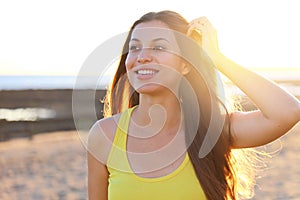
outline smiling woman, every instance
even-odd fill
[[[181,58],[173,65],[166,63],[159,63],[155,59],[163,55],[182,58],[181,54],[170,51],[170,44],[164,40],[163,35],[158,36],[149,43],[144,42],[150,38],[128,36],[133,46],[125,42],[124,52],[135,51],[141,58],[139,63],[127,64],[132,68],[127,74],[125,63],[127,54],[122,56],[119,69],[111,96],[107,93],[106,110],[106,118],[96,123],[91,131],[89,145],[89,191],[90,199],[96,198],[111,199],[119,195],[121,199],[147,198],[154,199],[166,198],[193,199],[192,195],[210,199],[225,199],[243,192],[238,186],[247,186],[244,196],[252,196],[253,180],[251,176],[238,176],[245,170],[252,169],[243,164],[239,170],[231,169],[232,163],[237,163],[235,155],[231,156],[231,148],[254,146],[271,141],[283,134],[294,124],[296,106],[287,107],[284,105],[295,105],[295,101],[280,92],[275,94],[268,91],[279,91],[270,84],[266,85],[249,75],[238,70],[232,70],[241,76],[239,80],[220,65],[215,66],[235,81],[232,85],[236,88],[236,84],[254,100],[259,109],[252,113],[236,113],[228,109],[229,117],[225,116],[225,120],[211,116],[224,117],[223,102],[217,103],[217,94],[210,100],[214,86],[200,88],[191,86],[208,85],[200,76],[191,77],[198,71],[187,68],[188,74],[183,76],[173,67],[181,67]],[[281,81],[295,95],[299,95],[299,76],[300,72],[298,54],[300,29],[297,25],[299,18],[298,0],[281,1],[267,0],[238,1],[240,0],[216,1],[197,0],[176,2],[169,0],[160,1],[159,4],[151,3],[144,7],[128,6],[128,1],[84,1],[60,0],[44,1],[29,0],[25,1],[12,0],[0,2],[1,35],[0,40],[0,75],[76,75],[83,62],[94,48],[109,38],[127,30],[133,20],[134,14],[141,15],[149,10],[172,9],[180,12],[190,20],[202,15],[207,16],[218,29],[220,50],[227,56],[248,68],[258,72],[257,68],[270,67],[272,75],[267,71],[262,73],[273,80],[273,71],[276,75],[275,80]],[[73,77],[58,77],[25,77],[26,81],[20,77],[0,77],[0,89],[73,88]],[[220,132],[222,137],[210,154],[203,157],[199,156],[200,147],[205,146],[205,135],[211,135],[218,138]],[[18,110],[5,110],[5,117],[10,113],[22,117],[25,112]],[[53,126],[67,126],[66,121],[54,121]],[[208,79],[215,80],[214,70],[205,74]],[[284,185],[275,181],[271,181],[268,187]],[[188,23],[184,22],[183,31],[179,32],[185,36]],[[136,26],[145,26],[149,21],[140,21]],[[294,68],[292,74],[288,76],[286,67]],[[246,177],[244,185],[238,183],[240,177]],[[253,87],[246,87],[242,79],[247,80]],[[274,67],[282,67],[283,71],[275,73]],[[138,0],[129,2],[133,5],[141,5]],[[85,112],[87,103],[82,103],[80,107]],[[64,114],[65,104],[57,109]],[[211,111],[216,107],[220,108],[214,116]],[[105,163],[107,154],[111,152],[110,161]],[[225,127],[221,131],[207,127]],[[210,126],[210,122],[221,122],[216,126]],[[278,174],[287,169],[284,167],[273,174]],[[25,102],[15,98],[11,103]],[[285,182],[288,176],[283,175],[280,181]],[[275,189],[271,191],[275,197],[279,191]],[[232,67],[231,62],[221,62],[225,65]],[[194,98],[202,105],[191,103]],[[213,66],[208,62],[198,66]],[[270,131],[270,127],[284,127],[280,130],[275,128]],[[131,176],[125,177],[126,173],[122,169],[127,170]],[[273,136],[258,140],[263,135]],[[2,133],[4,120],[0,120]],[[64,96],[57,101],[63,104]],[[157,28],[157,33],[167,27]],[[297,179],[292,186],[297,189]],[[186,85],[180,79],[189,80]],[[41,102],[41,108],[49,103]],[[260,90],[259,97],[253,92]],[[166,23],[168,27],[175,29],[171,24]],[[196,40],[197,44],[202,44],[202,40]],[[193,136],[185,138],[191,131]],[[293,76],[293,83],[287,82]],[[26,113],[34,111],[39,111],[26,109]],[[71,195],[73,188],[66,192]],[[267,105],[261,102],[267,102],[272,108]],[[193,140],[195,133],[198,139]],[[196,39],[187,35],[188,39]],[[98,155],[99,151],[106,155]],[[133,27],[136,35],[138,30]],[[61,81],[56,85],[57,78]],[[250,130],[257,134],[251,135]],[[162,187],[163,183],[170,186]],[[258,199],[268,199],[259,196]],[[246,157],[246,161],[252,157]]]
[[[174,88],[180,81],[182,74],[188,72],[187,64],[179,57],[180,51],[174,34],[168,30],[168,26],[158,20],[138,25],[132,34],[132,38],[129,43],[129,52],[125,63],[130,83],[138,93],[147,93],[147,88],[153,93],[155,88],[167,88],[167,91],[175,91],[179,89]],[[156,92],[162,95],[163,90],[157,90]]]
[[[87,145],[88,157],[89,199],[166,199],[237,199],[241,196],[250,198],[253,194],[254,179],[250,161],[255,158],[243,152],[250,151],[249,147],[255,147],[269,143],[283,135],[300,120],[300,104],[298,100],[269,80],[233,62],[219,50],[217,32],[206,17],[197,18],[189,23],[178,13],[172,11],[148,12],[132,25],[125,42],[119,64],[110,89],[108,91],[105,104],[105,118],[96,122],[90,131]],[[218,71],[222,73],[246,94],[257,106],[257,110],[249,112],[240,112],[228,109],[219,94]],[[278,101],[273,104],[275,97]]]

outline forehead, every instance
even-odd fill
[[[170,29],[166,24],[160,21],[156,20],[153,21],[140,23],[136,26],[133,31],[131,37],[131,39],[137,39],[141,41],[145,41],[152,40],[158,38],[164,38],[170,41],[171,42],[176,42],[175,37],[174,30]]]

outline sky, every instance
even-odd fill
[[[181,1],[177,0],[149,1],[134,0],[124,1],[109,0],[105,1],[87,0],[48,0],[0,0],[0,75],[77,75],[87,57],[102,43],[119,34],[128,31],[133,22],[148,11],[172,10],[182,14],[188,21],[201,16],[206,16],[218,31],[220,49],[224,54],[236,62],[246,67],[287,69],[292,68],[300,73],[299,49],[300,45],[300,30],[299,23],[300,15],[297,0],[191,0]]]

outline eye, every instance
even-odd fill
[[[163,46],[161,45],[157,45],[153,47],[153,50],[157,50],[160,51],[165,50],[167,49]]]
[[[140,47],[136,45],[130,45],[129,47],[129,51],[136,51],[140,50]]]

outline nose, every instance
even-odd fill
[[[149,48],[143,48],[140,52],[137,59],[137,62],[141,64],[144,64],[152,61],[153,57],[152,56]]]

